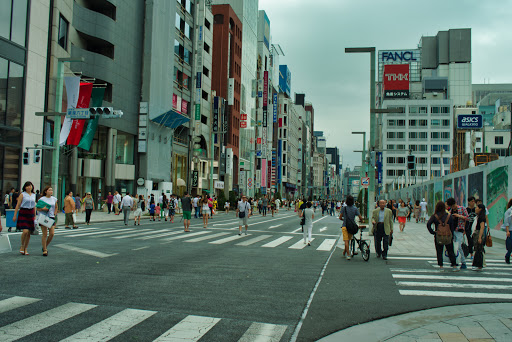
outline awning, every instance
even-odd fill
[[[178,178],[177,181],[177,186],[181,187],[185,187],[186,185],[185,181],[181,178]]]
[[[152,121],[156,123],[160,124],[172,129],[176,128],[185,123],[191,120],[190,119],[190,118],[174,110],[169,110],[169,111],[151,120]]]

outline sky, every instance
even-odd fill
[[[416,48],[422,36],[435,36],[438,31],[459,28],[471,28],[472,38],[472,79],[474,84],[487,83],[512,83],[512,0],[431,0],[425,1],[405,0],[259,0],[259,9],[266,11],[269,18],[272,43],[280,45],[286,56],[280,58],[280,64],[287,64],[292,74],[291,93],[306,93],[306,101],[313,103],[315,113],[314,130],[324,132],[329,147],[338,146],[343,157],[343,167],[361,165],[361,154],[352,151],[362,149],[362,135],[352,135],[351,131],[366,131],[369,140],[370,72],[370,54],[344,54],[345,47],[375,46],[376,50],[409,49]]]

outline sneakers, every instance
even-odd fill
[[[461,269],[467,269],[467,265],[464,263],[463,262],[460,268]]]
[[[347,255],[346,258],[347,260],[351,260],[351,256],[349,255]]]
[[[384,256],[383,254],[382,258],[383,260],[387,260],[387,256]]]
[[[242,234],[241,230],[238,235],[241,236]]]
[[[457,266],[453,266],[452,269],[453,272],[459,272],[460,270]]]
[[[305,245],[307,243],[305,239],[303,242]]]
[[[505,262],[508,264],[510,264],[510,257],[507,258],[505,255]]]
[[[309,242],[306,244],[309,246],[311,246],[311,243]]]

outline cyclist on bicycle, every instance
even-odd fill
[[[348,233],[347,228],[347,219],[355,223],[355,217],[358,216],[361,223],[363,219],[358,209],[354,204],[354,200],[353,196],[349,195],[346,200],[346,206],[341,209],[339,217],[340,220],[343,220],[342,230],[345,247],[343,254],[349,261],[351,258],[349,247],[349,243],[352,239],[353,235]]]

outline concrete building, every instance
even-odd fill
[[[292,100],[286,97],[283,93],[279,93],[279,98],[278,102],[280,107],[280,123],[278,139],[282,140],[282,186],[281,193],[283,197],[294,198],[298,193],[298,189],[299,149],[300,147],[299,138],[302,138],[301,131],[298,129],[302,127],[302,122],[299,118],[300,114],[304,111],[304,107],[295,105]]]

